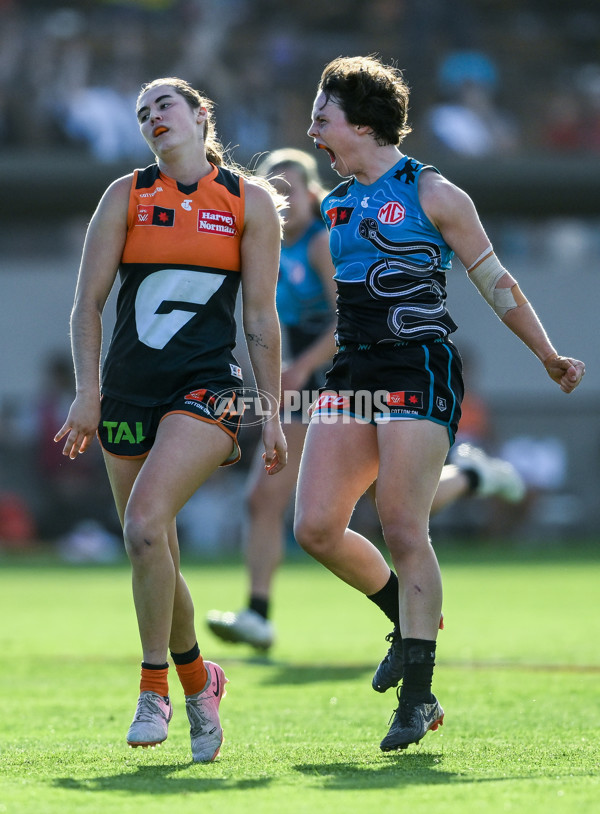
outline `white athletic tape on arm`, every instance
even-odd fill
[[[507,271],[501,264],[492,250],[488,249],[467,269],[470,279],[490,306],[501,320],[508,311],[527,301],[516,284],[511,287],[497,289],[497,283]],[[485,258],[480,261],[481,256]]]

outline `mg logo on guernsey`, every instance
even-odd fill
[[[381,222],[385,224],[394,225],[404,220],[406,213],[404,205],[397,201],[389,201],[380,208],[376,218]]]

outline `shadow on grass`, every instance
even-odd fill
[[[357,678],[369,680],[377,667],[372,661],[364,664],[354,663],[325,664],[317,662],[303,663],[278,661],[267,656],[254,655],[247,658],[220,658],[221,665],[232,664],[254,665],[272,668],[260,683],[264,686],[293,685],[303,685],[323,681],[349,681]],[[555,673],[574,673],[579,674],[600,673],[600,664],[590,664],[533,663],[518,661],[483,660],[475,661],[445,659],[439,663],[448,668],[472,671],[476,670],[496,672],[500,670],[513,671]]]
[[[321,780],[323,790],[379,789],[394,788],[411,785],[441,785],[453,783],[477,783],[516,779],[506,776],[498,777],[478,778],[446,771],[440,768],[443,761],[443,755],[430,753],[422,754],[406,752],[394,752],[386,755],[375,763],[366,766],[358,763],[300,764],[291,767],[297,772]]]
[[[209,777],[202,770],[202,765],[190,763],[183,765],[161,765],[139,766],[134,773],[127,772],[84,779],[75,779],[71,777],[57,778],[51,782],[54,787],[71,791],[104,792],[110,791],[137,794],[167,795],[183,793],[258,789],[266,786],[271,782],[271,778],[250,778],[242,779]],[[198,777],[177,777],[177,772],[187,770],[194,765],[199,769]]]
[[[238,658],[234,659],[225,658],[220,661],[221,665],[235,663],[262,666],[271,668],[260,683],[264,686],[297,685],[304,685],[324,681],[351,681],[371,675],[377,666],[371,661],[363,664],[357,663],[343,664],[345,663],[327,664],[316,662],[306,664],[280,661],[264,656],[251,656],[246,659]]]
[[[310,665],[288,664],[277,663],[273,665],[275,669],[267,675],[262,683],[266,685],[304,685],[322,681],[326,682],[333,681],[338,682],[351,681],[373,673],[374,668],[372,663],[362,665],[324,664],[315,663]]]
[[[290,769],[305,776],[325,791],[399,788],[410,785],[437,785],[494,782],[519,779],[515,777],[497,776],[483,778],[445,771],[441,768],[443,754],[393,753],[380,758],[367,765],[363,762],[307,763],[292,765]],[[80,779],[69,777],[53,779],[52,785],[63,790],[79,792],[126,792],[132,794],[166,795],[221,791],[255,790],[265,788],[278,778],[269,777],[237,779],[230,777],[216,778],[208,776],[200,770],[197,777],[177,777],[177,771],[186,771],[196,764],[139,766],[132,772]]]

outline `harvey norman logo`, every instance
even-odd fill
[[[207,232],[229,236],[235,236],[237,232],[235,218],[231,212],[201,209],[198,212],[198,232]]]

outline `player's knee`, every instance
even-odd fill
[[[126,551],[131,561],[139,561],[151,555],[156,549],[161,538],[160,525],[149,516],[141,512],[127,510],[124,517],[123,533]]]
[[[296,540],[302,549],[312,556],[319,560],[325,555],[330,545],[332,537],[331,531],[324,522],[320,522],[316,517],[312,517],[303,513],[296,512],[294,526],[294,533]]]
[[[426,529],[422,529],[414,524],[399,522],[383,525],[383,532],[386,545],[393,557],[397,557],[410,556],[417,553],[424,546],[429,546],[429,537]]]

